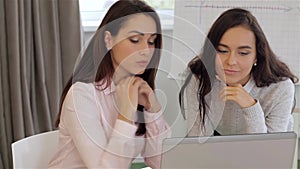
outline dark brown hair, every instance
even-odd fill
[[[255,82],[257,87],[263,87],[289,78],[295,83],[299,80],[290,70],[287,65],[278,59],[278,58],[272,50],[266,38],[266,37],[257,20],[249,11],[239,8],[234,8],[226,11],[219,16],[210,29],[205,41],[201,54],[190,61],[188,65],[189,73],[180,91],[179,100],[182,112],[184,111],[183,99],[184,91],[193,75],[195,76],[199,83],[197,94],[199,105],[199,110],[201,123],[204,125],[205,117],[207,114],[207,109],[208,107],[204,97],[212,90],[212,84],[216,77],[215,66],[216,49],[223,35],[228,29],[239,26],[243,26],[250,30],[254,33],[256,40],[256,48],[257,66],[254,66],[251,71],[252,76]]]
[[[146,70],[139,77],[143,78],[149,85],[153,90],[155,87],[155,79],[160,58],[161,54],[162,43],[161,26],[159,18],[155,10],[148,5],[142,1],[138,0],[120,0],[113,4],[110,8],[106,14],[92,39],[90,41],[80,61],[76,67],[73,74],[70,78],[65,87],[61,95],[59,111],[55,125],[57,128],[60,122],[60,118],[62,111],[62,106],[65,98],[70,88],[74,83],[79,82],[91,83],[92,82],[102,82],[102,84],[106,84],[106,88],[110,85],[115,70],[114,70],[111,58],[110,52],[106,48],[104,40],[104,32],[108,30],[111,34],[113,36],[117,35],[120,29],[133,14],[143,14],[149,16],[154,19],[156,23],[157,35],[155,42],[155,50],[152,58]],[[145,134],[146,130],[145,126],[143,113],[138,113],[139,122],[139,126],[136,132],[136,135],[141,135]],[[138,107],[138,111],[143,111],[143,107],[139,105]]]

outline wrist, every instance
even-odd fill
[[[254,98],[250,103],[244,106],[241,106],[241,108],[248,108],[256,104],[257,102],[256,98],[255,100]]]

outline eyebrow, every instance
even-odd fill
[[[135,34],[140,34],[138,35],[144,36],[145,34],[145,33],[135,30],[131,30],[133,31],[129,31],[128,34],[134,33]],[[153,36],[157,35],[157,33],[152,33],[151,36]]]
[[[252,47],[247,45],[243,45],[245,46],[239,46],[238,49],[252,49]],[[222,46],[228,48],[230,48],[226,45],[224,44],[220,44],[217,46]]]

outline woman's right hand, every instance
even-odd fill
[[[241,84],[233,84],[235,85],[227,86],[226,86],[220,91],[219,96],[221,100],[226,101],[230,100],[235,102],[242,108],[247,108],[254,105],[257,101],[245,90]]]
[[[138,104],[138,92],[140,85],[144,82],[141,78],[133,76],[132,76],[122,79],[116,86],[117,102],[117,106],[119,110],[119,114],[118,119],[128,122],[132,124],[134,123],[134,119]]]

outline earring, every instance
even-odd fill
[[[257,63],[254,63],[254,66],[257,66]]]

